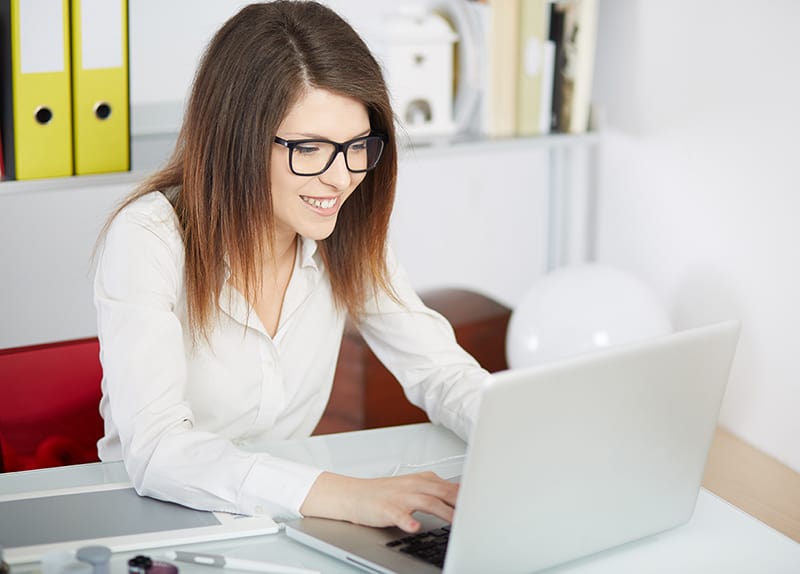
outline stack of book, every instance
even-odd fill
[[[130,164],[128,50],[128,2],[122,0],[0,0],[0,154],[0,169],[3,179],[32,179],[129,170]]]
[[[588,130],[597,25],[597,0],[484,0],[467,3],[483,30],[483,90],[480,115],[481,132],[490,137],[532,136],[553,133],[582,133]]]

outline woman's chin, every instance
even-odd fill
[[[335,220],[330,225],[320,225],[308,226],[307,228],[299,230],[300,235],[305,238],[317,241],[321,241],[329,237],[333,232],[335,228]]]

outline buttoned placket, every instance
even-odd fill
[[[311,295],[319,279],[319,269],[313,256],[316,251],[316,244],[313,240],[301,239],[295,264],[285,296],[275,337],[270,336],[255,311],[242,294],[228,282],[229,269],[226,274],[226,280],[220,300],[220,308],[233,319],[255,334],[258,339],[258,348],[262,379],[261,388],[261,400],[255,420],[245,434],[231,441],[235,446],[242,447],[247,444],[247,435],[255,436],[270,428],[285,407],[287,393],[280,358],[280,344],[291,327],[292,319],[300,307]]]

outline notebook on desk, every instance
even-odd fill
[[[138,495],[129,483],[110,483],[53,490],[12,494],[0,493],[0,544],[4,547],[6,560],[12,565],[36,562],[48,552],[70,550],[89,545],[106,545],[114,551],[137,550],[162,546],[188,544],[278,532],[278,526],[271,518],[264,516],[247,517],[220,512],[205,512]]]
[[[693,512],[739,334],[738,322],[725,322],[623,347],[618,347],[543,366],[493,374],[487,382],[465,461],[453,524],[449,526],[429,516],[419,516],[429,533],[417,541],[396,528],[378,529],[325,519],[304,518],[287,523],[286,532],[291,538],[375,573],[527,573],[537,571],[678,526],[688,520]],[[432,554],[439,540],[447,540],[443,561],[411,554]]]

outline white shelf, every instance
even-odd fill
[[[541,149],[546,150],[593,146],[599,144],[601,135],[598,131],[581,134],[550,134],[538,136],[522,137],[494,138],[472,134],[414,139],[401,138],[399,144],[401,158],[417,156],[422,157],[436,157],[462,153],[466,151],[471,152],[501,152],[509,150],[530,149]]]
[[[89,175],[39,179],[19,181],[6,181],[0,182],[0,196],[24,193],[51,192],[58,190],[67,190],[103,186],[130,184],[134,185],[141,181],[156,169],[167,159],[175,144],[177,134],[159,134],[158,135],[136,136],[131,141],[132,171]]]
[[[114,185],[139,182],[147,173],[133,172],[113,173],[55,178],[49,178],[21,181],[5,181],[0,184],[0,197],[24,193],[26,194],[44,192],[51,192],[55,190],[69,190],[90,187]]]

